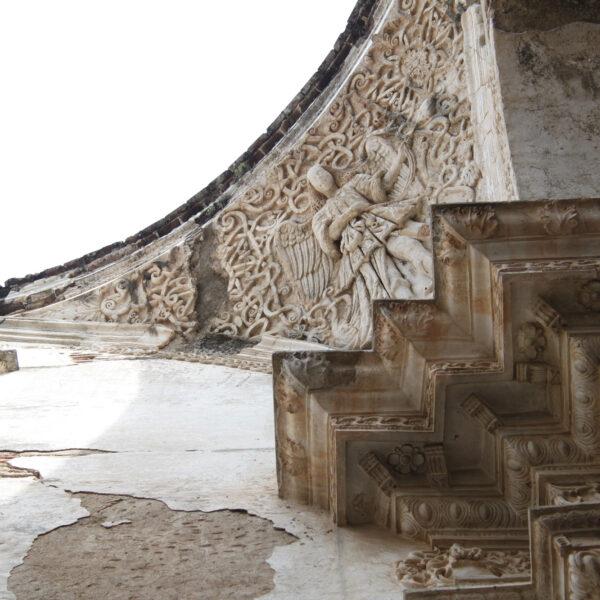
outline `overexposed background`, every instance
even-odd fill
[[[344,28],[356,0],[230,0],[226,2],[179,0],[0,0],[0,282],[60,264],[135,233],[184,203],[230,165],[267,128],[314,73]]]

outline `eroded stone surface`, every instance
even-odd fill
[[[18,362],[17,353],[15,350],[0,350],[0,374],[12,372],[18,370],[19,366]]]
[[[600,174],[596,165],[600,147],[600,58],[597,50],[600,46],[600,24],[574,23],[549,31],[512,34],[495,31],[497,58],[506,126],[519,195],[524,200],[596,197],[600,189]]]
[[[495,25],[501,30],[515,32],[522,32],[528,30],[549,30],[573,22],[589,22],[600,23],[600,7],[596,0],[491,0],[490,4],[494,12]]]
[[[292,543],[296,538],[276,528],[268,521],[241,511],[189,512],[171,510],[161,501],[120,496],[81,493],[73,495],[90,514],[69,526],[61,527],[38,537],[21,565],[12,570],[7,587],[20,600],[96,600],[100,598],[123,600],[140,597],[151,597],[157,600],[223,600],[231,598],[250,599],[265,594],[273,588],[273,570],[266,561],[275,546]]]

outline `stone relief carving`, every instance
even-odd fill
[[[598,384],[600,377],[599,373],[600,359],[600,337],[593,335],[569,340],[572,365],[571,372],[571,382],[574,400],[573,405],[574,436],[578,445],[586,452],[598,459],[600,455],[600,392]]]
[[[382,318],[378,319],[375,326],[375,337],[376,341],[375,346],[377,353],[381,356],[383,360],[393,364],[398,361],[402,355],[401,344],[402,334],[385,309],[382,312]]]
[[[535,322],[526,322],[518,329],[516,337],[516,345],[518,350],[526,359],[534,361],[541,358],[547,344],[543,328]]]
[[[306,454],[302,443],[286,438],[280,442],[282,450],[282,454],[278,459],[282,462],[282,467],[286,469],[292,476],[304,475],[307,469],[306,460]]]
[[[545,327],[556,333],[561,329],[561,321],[559,313],[542,298],[538,297],[533,308],[533,313],[538,322],[544,327]]]
[[[597,504],[597,466],[600,455],[600,368],[600,344],[595,316],[574,303],[575,294],[598,272],[600,225],[597,200],[582,200],[574,202],[586,231],[585,241],[544,236],[538,216],[543,203],[493,204],[497,226],[490,238],[481,237],[481,229],[469,226],[472,205],[434,207],[432,221],[434,252],[443,247],[444,231],[453,232],[465,245],[465,255],[454,264],[438,261],[435,266],[449,277],[434,300],[385,300],[374,303],[376,336],[375,351],[330,353],[331,368],[351,357],[360,357],[355,366],[355,379],[347,390],[320,388],[312,397],[302,423],[278,422],[282,434],[293,431],[305,444],[311,475],[301,495],[289,484],[283,496],[328,508],[338,524],[376,523],[403,536],[444,548],[455,542],[491,548],[526,548],[529,539],[528,520],[534,510],[589,508]],[[550,485],[569,485],[563,492],[560,507],[550,499]],[[426,459],[423,473],[410,469],[414,449]],[[365,495],[361,514],[353,504],[357,493]],[[523,589],[524,597],[532,597],[531,588]],[[405,473],[394,470],[402,463]],[[565,246],[571,254],[561,256]]]
[[[464,257],[466,249],[466,245],[451,232],[447,226],[442,228],[443,236],[441,239],[440,250],[438,257],[443,264],[448,265],[453,265]]]
[[[540,219],[547,234],[552,235],[566,235],[574,233],[579,224],[579,216],[576,208],[573,204],[557,201],[547,203],[541,207],[539,213]]]
[[[582,285],[577,294],[578,302],[587,309],[596,312],[600,312],[600,280],[591,280]]]
[[[481,401],[475,394],[472,394],[463,401],[461,405],[467,414],[478,420],[483,427],[489,432],[495,431],[500,425],[500,421]]]
[[[600,587],[600,547],[588,550],[584,550],[572,553],[569,557],[568,564],[568,572],[570,592],[569,600],[593,600],[599,597]]]
[[[426,540],[428,530],[472,528],[484,529],[501,528],[514,528],[523,526],[526,520],[516,514],[508,504],[501,500],[487,498],[447,496],[443,497],[423,495],[419,497],[413,496],[402,496],[398,501],[398,514],[399,532],[408,538]]]
[[[426,459],[426,467],[428,480],[432,486],[437,487],[444,488],[449,486],[449,478],[444,449],[442,444],[433,444],[425,446],[424,451]]]
[[[463,207],[461,211],[465,225],[469,232],[480,238],[485,239],[492,237],[498,228],[499,224],[495,211],[489,205],[483,206]]]
[[[379,459],[375,453],[371,452],[360,459],[359,464],[363,470],[377,485],[383,492],[387,492],[392,489],[397,487],[396,481],[384,463]]]
[[[426,304],[420,304],[413,302],[404,304],[401,311],[396,311],[394,315],[395,320],[404,335],[418,337],[425,336],[429,333],[429,329],[434,319],[435,313],[435,309],[432,305]]]
[[[401,475],[424,473],[426,468],[426,462],[425,455],[422,448],[411,444],[404,444],[395,448],[394,451],[388,454],[386,460],[388,465],[396,472]]]
[[[227,207],[218,218],[215,226],[219,242],[217,258],[229,281],[229,305],[212,323],[213,332],[249,338],[269,332],[352,348],[368,346],[372,337],[371,301],[376,298],[426,297],[433,290],[427,206],[434,202],[475,202],[481,174],[473,158],[473,144],[463,62],[460,22],[445,2],[434,0],[413,0],[400,3],[399,10],[373,39],[373,45],[360,67],[351,74],[345,87],[299,145]]]
[[[577,486],[560,485],[554,484],[549,484],[548,495],[548,501],[553,504],[559,506],[591,502],[596,502],[600,503],[600,483],[594,482],[588,484]]]
[[[331,416],[331,422],[337,427],[351,429],[349,428],[366,429],[377,429],[383,427],[391,429],[406,430],[413,430],[425,429],[427,425],[425,419],[417,417],[411,417],[391,415],[358,415],[354,416]]]
[[[498,583],[510,576],[526,579],[531,569],[529,551],[492,551],[479,548],[466,548],[454,543],[447,551],[434,550],[430,551],[415,551],[410,553],[408,557],[396,564],[396,574],[400,583],[405,587],[411,589],[421,589],[456,586],[464,577],[460,577],[461,569],[468,571],[467,579],[497,579]]]
[[[189,250],[184,246],[177,246],[158,259],[92,292],[77,298],[67,306],[66,313],[70,320],[81,321],[139,324],[163,324],[177,333],[188,335],[194,332],[196,328],[195,316],[197,292],[195,282],[189,269]],[[64,317],[61,312],[61,304],[57,304],[28,313],[34,317]]]
[[[526,438],[508,437],[504,438],[504,452],[506,468],[505,472],[506,484],[505,496],[512,506],[517,512],[525,511],[531,502],[531,466],[560,463],[579,462],[585,462],[587,458],[585,454],[573,440],[566,436],[556,436],[549,439],[544,437]]]

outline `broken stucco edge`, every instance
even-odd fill
[[[138,500],[151,500],[160,502],[173,511],[190,513],[199,512],[209,514],[228,511],[243,513],[269,522],[276,530],[284,532],[298,540],[302,539],[301,532],[304,528],[300,523],[294,528],[294,523],[285,517],[278,519],[277,514],[268,510],[263,513],[259,510],[245,508],[236,503],[229,504],[223,501],[219,507],[204,508],[198,507],[189,508],[189,501],[182,505],[176,501],[155,495],[110,491],[101,491],[83,486],[77,486],[61,487],[47,482],[45,477],[38,470],[12,465],[12,460],[16,460],[22,457],[49,456],[63,456],[70,458],[92,454],[127,454],[127,451],[117,451],[93,449],[77,449],[50,450],[40,451],[35,450],[15,451],[0,451],[0,453],[10,452],[16,455],[7,462],[14,468],[37,473],[34,477],[38,483],[60,490],[70,495],[82,493],[100,496],[108,496],[117,495]],[[302,505],[303,510],[312,510]],[[52,529],[65,526],[61,525]]]
[[[43,507],[47,514],[36,514],[34,519],[28,518],[25,528],[19,526],[18,533],[13,530],[9,546],[6,545],[1,557],[0,566],[0,600],[16,600],[15,595],[8,590],[8,580],[13,569],[22,564],[37,538],[60,527],[67,527],[86,517],[91,514],[81,505],[80,499],[73,497],[62,489],[44,482],[42,477],[38,478],[31,477],[7,478],[0,477],[0,481],[8,480],[15,486],[26,485],[30,491],[33,487],[39,491],[38,503],[33,503]],[[31,503],[33,497],[28,497],[26,503]],[[5,523],[3,529],[7,529],[11,526]]]
[[[121,549],[133,540],[131,531],[151,529],[156,521],[175,525],[172,540],[158,542],[159,552],[155,552],[154,567],[159,570],[163,565],[161,556],[163,551],[179,553],[181,547],[173,545],[173,539],[180,535],[182,527],[188,529],[191,523],[193,530],[202,526],[202,544],[189,537],[182,541],[188,552],[195,547],[196,559],[205,569],[210,567],[203,558],[206,546],[216,542],[217,553],[225,548],[236,549],[238,560],[245,557],[256,563],[246,575],[251,577],[253,585],[258,585],[258,596],[274,591],[276,572],[268,560],[276,548],[295,543],[297,537],[274,525],[270,520],[252,515],[246,511],[225,509],[209,513],[201,510],[183,510],[173,509],[160,499],[111,493],[77,492],[66,490],[75,500],[79,500],[88,514],[67,525],[61,525],[37,535],[25,554],[21,563],[12,567],[7,583],[19,596],[30,592],[35,598],[44,597],[45,592],[40,589],[39,582],[44,582],[44,572],[40,568],[40,557],[58,547],[67,550],[77,545],[99,527],[114,530],[117,525],[129,525],[128,529],[119,527],[116,533],[103,536],[96,544],[108,553],[109,564],[121,569],[119,575],[122,582],[139,572],[131,569],[129,564],[120,560]],[[265,546],[257,551],[245,542],[247,533],[252,534],[264,534]],[[247,588],[248,579],[243,575],[234,576],[227,586]],[[155,503],[155,507],[161,506],[157,515],[152,508],[154,518],[148,519],[143,510],[146,503]],[[230,528],[231,537],[226,537],[224,547],[220,536],[223,528]],[[138,576],[129,581],[130,587],[135,588],[139,585]],[[207,526],[199,524],[208,520]],[[234,536],[241,528],[242,534]],[[215,526],[220,530],[214,533]],[[193,531],[192,536],[199,532]]]
[[[41,482],[45,481],[39,470],[32,468],[20,466],[12,462],[24,457],[40,457],[38,456],[69,457],[86,456],[92,454],[104,454],[115,453],[118,451],[95,449],[71,448],[59,449],[42,450],[28,449],[24,450],[0,449],[0,478],[22,478],[31,477]]]
[[[29,304],[24,300],[34,291],[42,296],[35,307],[43,306],[56,301],[57,290],[73,284],[77,280],[102,271],[119,263],[119,272],[123,272],[123,261],[130,260],[143,249],[161,240],[170,238],[172,233],[177,232],[176,238],[179,242],[215,217],[250,172],[286,138],[299,121],[308,114],[327,90],[335,87],[334,83],[340,72],[346,70],[354,64],[357,46],[364,44],[375,23],[381,20],[381,4],[373,0],[359,0],[348,20],[345,31],[339,36],[333,48],[316,72],[284,110],[258,139],[228,168],[188,201],[162,219],[123,241],[114,243],[68,262],[25,277],[8,279],[4,287],[0,285],[0,315],[27,309]]]

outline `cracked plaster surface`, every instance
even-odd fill
[[[287,503],[277,497],[275,468],[271,376],[210,365],[153,359],[98,361],[78,365],[42,367],[43,360],[0,379],[0,449],[29,452],[9,461],[13,467],[37,470],[42,478],[1,479],[3,530],[10,540],[21,527],[20,544],[1,546],[0,600],[9,597],[6,586],[7,572],[21,562],[36,536],[87,515],[76,499],[64,491],[119,494],[160,500],[175,511],[241,509],[263,518],[299,538],[294,544],[276,546],[268,561],[274,571],[274,589],[262,598],[276,599],[319,598],[345,599],[388,598],[401,592],[394,575],[394,562],[419,546],[370,527],[336,529],[324,512]],[[94,452],[64,451],[70,448],[90,449]],[[56,506],[49,512],[46,497]]]

